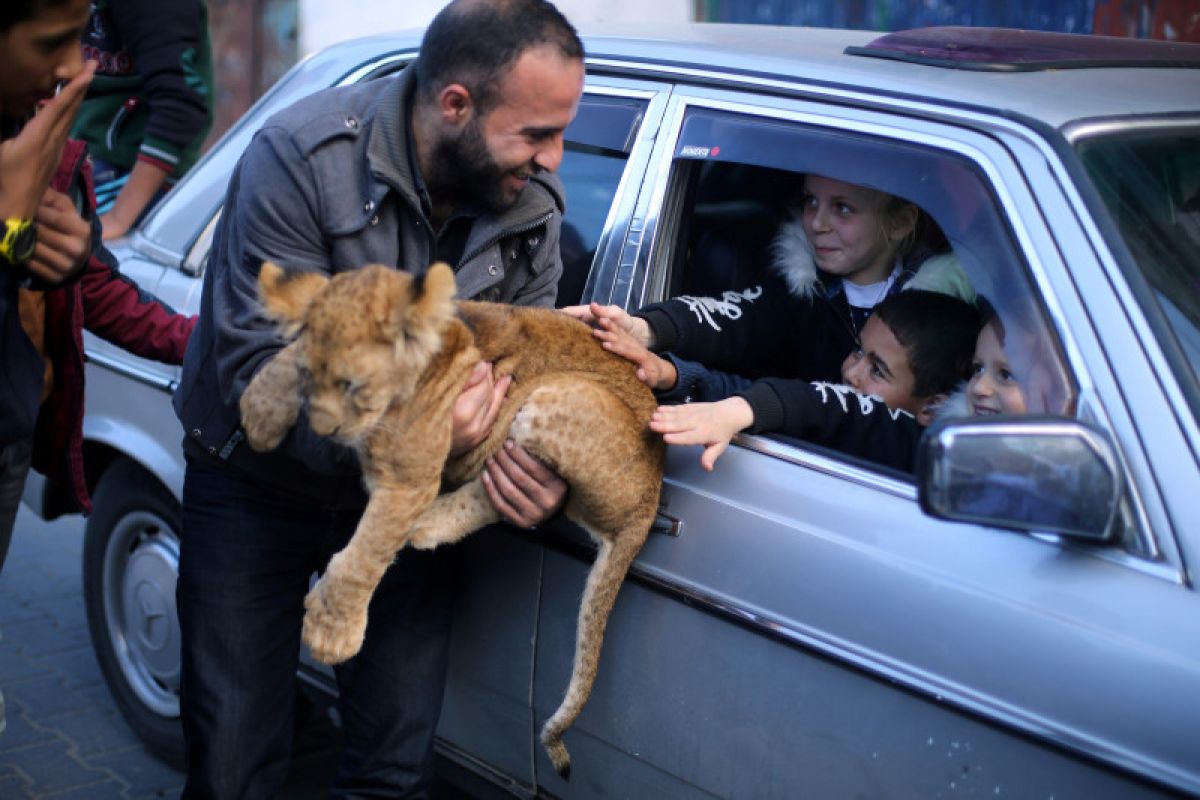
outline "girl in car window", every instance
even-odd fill
[[[772,245],[773,262],[761,283],[743,289],[732,288],[718,297],[681,296],[645,307],[632,316],[616,306],[578,306],[563,310],[594,325],[606,317],[650,349],[702,363],[707,368],[753,377],[769,375],[837,382],[844,354],[858,347],[860,330],[874,306],[905,285],[952,294],[968,301],[975,295],[936,225],[915,204],[877,190],[817,175],[807,175],[791,220],[782,223]]]
[[[1073,404],[1066,382],[1056,375],[1053,367],[1058,361],[1047,352],[1047,340],[1028,306],[1018,301],[1006,312],[1009,322],[1007,326],[999,311],[985,298],[979,295],[977,302],[983,323],[976,341],[971,377],[963,389],[949,397],[939,411],[938,418],[1039,413],[1070,414]]]

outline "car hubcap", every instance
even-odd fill
[[[163,716],[179,717],[180,636],[175,604],[175,591],[178,572],[178,539],[168,524],[155,514],[137,510],[124,516],[115,527],[106,549],[104,579],[106,621],[115,656],[130,688],[148,708]]]

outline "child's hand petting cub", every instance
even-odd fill
[[[653,431],[663,434],[664,441],[668,444],[693,445],[698,444],[705,447],[700,459],[703,469],[712,472],[716,461],[725,450],[734,435],[753,424],[754,420],[753,410],[745,399],[736,396],[712,403],[696,403],[658,407],[651,417],[649,426]]]

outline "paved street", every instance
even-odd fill
[[[177,797],[183,785],[183,774],[155,760],[128,728],[110,696],[92,652],[83,603],[81,573],[83,522],[78,515],[46,524],[22,506],[8,559],[0,576],[0,687],[6,702],[7,727],[0,735],[0,800],[81,799],[93,800]],[[293,800],[321,797],[334,763],[335,738],[329,726],[308,732],[298,741],[292,776],[283,797]]]

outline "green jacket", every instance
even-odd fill
[[[73,136],[86,141],[93,156],[129,170],[137,160],[146,160],[167,171],[171,183],[183,175],[195,162],[211,125],[213,73],[205,0],[94,0],[92,15],[83,38],[84,57],[98,62],[97,72],[76,120]]]

